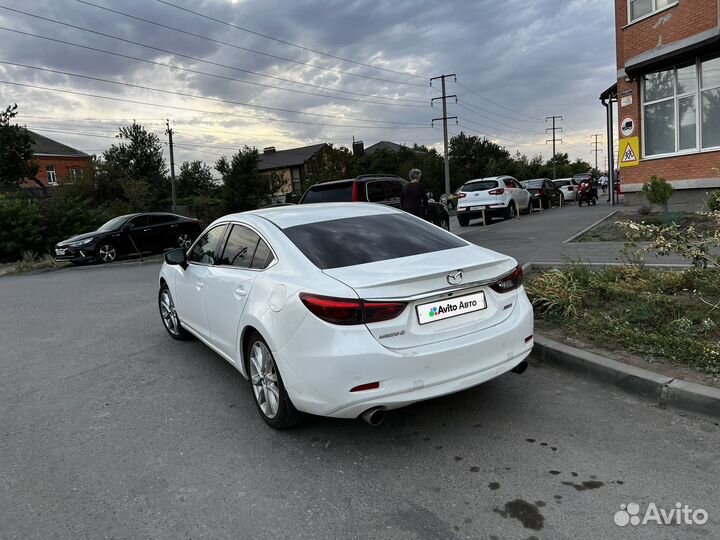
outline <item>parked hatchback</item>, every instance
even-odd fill
[[[298,422],[300,412],[340,418],[362,418],[373,425],[381,422],[384,411],[470,388],[512,370],[522,372],[533,345],[533,310],[522,286],[522,269],[513,258],[482,248],[404,212],[382,205],[336,203],[269,208],[225,216],[212,223],[188,251],[181,249],[168,252],[160,272],[158,302],[163,325],[173,339],[196,336],[235,367],[250,382],[252,398],[262,419],[273,428],[286,428]]]
[[[527,212],[531,211],[530,195],[520,184],[516,179],[510,176],[496,176],[471,180],[467,182],[460,188],[457,209],[457,215],[460,226],[467,226],[472,219],[482,218],[484,209],[486,218],[501,217],[506,219],[515,218],[520,211]]]
[[[121,215],[110,220],[94,231],[78,235],[58,243],[55,247],[55,259],[59,261],[70,261],[77,264],[93,261],[109,263],[125,256],[156,252],[170,248],[189,247],[203,229],[198,220],[170,213],[144,213],[138,214]]]
[[[318,183],[310,187],[302,196],[298,204],[337,202],[368,202],[382,204],[396,208],[400,208],[400,198],[404,187],[408,182],[400,177],[392,175],[361,175],[356,178],[323,182]],[[447,208],[444,204],[436,202],[428,202],[425,219],[444,229],[449,230],[449,214]]]
[[[563,178],[559,179],[553,180],[553,184],[561,190],[565,202],[575,201],[578,187],[578,183],[572,178]]]

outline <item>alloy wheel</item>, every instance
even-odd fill
[[[261,411],[267,418],[272,419],[277,416],[280,404],[280,387],[278,381],[278,374],[273,357],[266,345],[261,341],[255,341],[252,345],[250,351],[250,374],[254,395],[257,403]]]
[[[116,250],[112,245],[108,244],[104,244],[99,247],[98,251],[98,255],[101,261],[106,263],[113,262],[116,257]]]
[[[164,289],[160,296],[160,311],[163,322],[166,328],[173,336],[180,336],[180,327],[176,309],[170,293],[168,289]]]
[[[189,234],[185,233],[179,235],[178,240],[178,247],[185,249],[189,248],[192,243],[192,238]]]

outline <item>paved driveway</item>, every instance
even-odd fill
[[[474,389],[390,413],[378,429],[360,422],[313,418],[296,429],[278,433],[266,427],[255,412],[248,385],[230,366],[198,342],[178,343],[164,333],[155,306],[157,263],[69,269],[42,275],[0,278],[0,538],[378,538],[635,538],[720,537],[718,425],[714,422],[659,409],[616,390],[545,367],[533,367],[521,376],[510,374]],[[613,524],[613,515],[627,502],[651,503],[670,510],[676,501],[709,511],[711,521],[704,526],[638,526],[629,531]],[[491,227],[501,235],[502,225]]]

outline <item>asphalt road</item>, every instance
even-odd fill
[[[0,278],[0,538],[288,538],[421,538],[720,538],[718,422],[657,408],[612,388],[546,367],[533,366],[523,375],[509,374],[477,388],[389,413],[384,424],[375,429],[361,422],[313,418],[293,430],[278,433],[266,427],[255,410],[248,385],[232,367],[198,342],[174,342],[164,332],[156,308],[157,262],[66,269],[47,274]],[[711,519],[704,525],[614,525],[613,515],[631,501],[670,510],[677,501],[707,511]],[[475,234],[502,233],[505,224],[499,223]]]

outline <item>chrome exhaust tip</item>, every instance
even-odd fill
[[[375,407],[367,410],[360,415],[363,420],[367,423],[372,426],[376,426],[380,425],[383,421],[385,417],[385,413],[383,409],[379,407]]]
[[[516,366],[511,370],[513,373],[520,374],[524,373],[528,367],[528,362],[524,360]]]

